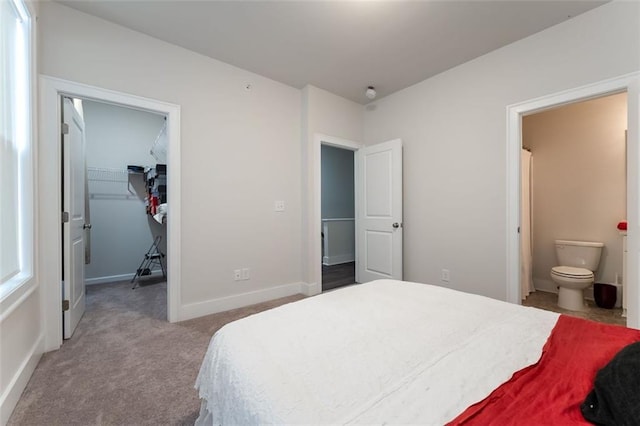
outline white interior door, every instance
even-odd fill
[[[365,282],[377,279],[389,278],[403,280],[402,263],[402,143],[400,139],[387,142],[362,148],[357,151],[357,195],[358,199],[357,208],[357,282]]]
[[[85,226],[90,226],[85,221],[85,146],[84,123],[82,118],[69,98],[63,98],[62,132],[63,147],[63,251],[63,299],[68,305],[68,309],[64,310],[64,339],[71,337],[85,310],[85,278],[84,274],[85,256]]]

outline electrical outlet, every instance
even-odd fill
[[[283,212],[285,209],[285,202],[283,201],[275,201],[274,210],[277,212]]]
[[[444,282],[449,282],[450,280],[450,271],[447,269],[442,269],[441,274],[441,280]]]
[[[236,269],[235,271],[234,269],[234,280],[237,281],[242,279],[242,271],[240,269]]]
[[[250,278],[250,269],[248,268],[243,268],[242,271],[242,280],[249,280]]]

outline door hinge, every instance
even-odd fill
[[[62,223],[68,223],[69,221],[69,213],[67,212],[62,212]]]
[[[62,134],[65,135],[69,134],[69,125],[66,123],[62,123]]]
[[[63,300],[62,303],[62,311],[68,311],[69,309],[69,300]]]

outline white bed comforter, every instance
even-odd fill
[[[558,314],[524,307],[430,285],[388,280],[380,280],[327,293],[269,310],[226,325],[213,336],[195,385],[204,401],[197,424],[402,423],[443,424],[452,419],[470,405],[484,398],[517,371],[536,362],[541,355],[541,350],[558,318]]]

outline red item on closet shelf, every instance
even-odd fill
[[[627,221],[622,221],[618,223],[617,228],[617,229],[622,231],[623,230],[627,230]]]

